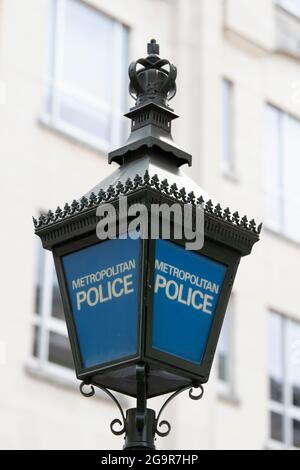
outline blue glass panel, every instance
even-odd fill
[[[183,247],[169,241],[160,240],[156,241],[155,265],[154,294],[154,315],[152,347],[159,350],[197,364],[201,363],[205,350],[210,330],[226,272],[226,266],[207,257],[187,250]]]
[[[139,286],[140,273],[141,243],[140,239],[133,240],[129,238],[123,239],[108,240],[64,256],[62,260],[80,348],[83,365],[86,368],[137,354],[138,334]]]

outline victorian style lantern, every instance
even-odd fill
[[[168,104],[176,92],[176,67],[159,57],[159,47],[153,39],[148,46],[148,56],[129,65],[130,93],[135,98],[135,105],[126,116],[131,120],[131,133],[125,145],[109,154],[108,161],[119,164],[118,168],[83,197],[34,220],[36,234],[40,237],[44,248],[52,251],[55,263],[77,377],[82,381],[81,392],[90,397],[98,386],[115,401],[121,413],[122,421],[117,419],[110,424],[114,434],[126,434],[125,448],[154,448],[154,435],[168,435],[170,424],[160,420],[161,410],[156,417],[154,410],[147,409],[147,399],[172,392],[166,403],[183,390],[190,390],[190,398],[200,399],[203,392],[202,386],[208,379],[224,317],[240,258],[251,253],[252,245],[259,240],[260,226],[212,202],[200,187],[180,171],[182,166],[192,164],[192,157],[174,143],[171,134],[172,120],[178,118]],[[167,211],[175,205],[180,208],[188,207],[192,231],[196,226],[197,210],[202,211],[203,246],[188,251],[185,246],[190,240],[185,230],[180,237],[175,236],[175,212]],[[96,230],[99,223],[103,222],[105,212],[114,212],[116,225],[113,235],[104,240]],[[131,231],[132,209],[137,206],[146,208],[147,235],[138,227]],[[137,398],[137,408],[128,410],[126,416],[111,391],[115,391]],[[152,206],[160,216],[157,237],[150,237],[153,221]],[[170,214],[169,220],[171,228],[169,237],[164,237],[164,223]],[[110,225],[112,213],[105,222]],[[86,392],[86,385],[91,385],[91,390]],[[192,388],[199,389],[194,395]]]

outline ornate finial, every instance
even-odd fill
[[[131,96],[136,100],[136,108],[137,108],[149,103],[154,103],[170,110],[168,103],[176,94],[176,83],[177,71],[176,67],[167,60],[159,57],[159,46],[154,38],[148,44],[147,50],[148,54],[147,58],[142,58],[132,63],[129,67],[130,88],[129,88]],[[137,69],[138,65],[143,67]]]
[[[192,156],[174,144],[171,132],[172,130],[172,121],[178,117],[169,106],[169,101],[176,95],[176,83],[177,71],[176,67],[167,60],[159,58],[159,45],[155,39],[151,39],[147,48],[148,54],[146,58],[141,58],[129,65],[129,78],[130,80],[129,91],[132,97],[135,101],[135,105],[124,115],[131,120],[131,132],[125,145],[109,153],[108,157],[109,163],[116,162],[121,165],[125,164],[132,153],[147,146],[148,149],[154,147],[158,148],[166,155],[171,156],[174,165],[178,167],[184,164],[191,166]]]
[[[159,55],[159,44],[157,44],[155,39],[151,39],[150,43],[148,43],[147,47],[147,51],[148,55]]]

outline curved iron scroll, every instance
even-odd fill
[[[104,393],[108,395],[114,402],[118,408],[120,412],[122,420],[118,419],[114,419],[110,424],[110,426],[111,432],[115,435],[119,435],[117,436],[124,434],[126,430],[126,424],[125,415],[121,406],[119,402],[116,398],[109,390],[104,387],[97,384],[97,388],[101,389]],[[81,394],[85,397],[91,397],[95,395],[95,389],[93,385],[89,382],[87,381],[83,381],[80,385],[80,390]],[[90,391],[85,393],[84,388],[85,386],[90,386]],[[120,430],[115,430],[114,427],[116,425],[122,426]]]
[[[160,421],[161,416],[167,405],[176,397],[184,391],[189,390],[189,397],[193,400],[200,400],[204,394],[204,390],[201,384],[196,384],[192,385],[190,384],[177,389],[173,394],[169,396],[162,406],[159,412],[155,421],[155,428],[154,433],[161,437],[165,437],[169,434],[171,430],[171,426],[169,422],[165,420]],[[118,419],[114,419],[110,424],[110,428],[113,434],[118,436],[124,434],[126,431],[126,420],[124,412],[119,402],[113,394],[109,390],[104,387],[97,384],[96,386],[100,389],[112,399],[118,408],[120,412],[122,420]],[[80,385],[80,390],[81,394],[85,397],[91,397],[95,395],[95,388],[91,383],[87,381],[83,381]],[[193,393],[193,389],[200,389],[200,393],[195,395]],[[163,426],[167,426],[167,431],[162,431],[158,429]],[[116,424],[122,427],[120,430],[115,430],[114,427]],[[90,391],[85,391],[83,387],[90,386]]]
[[[169,422],[165,420],[160,421],[160,418],[162,413],[168,404],[177,396],[184,391],[189,389],[189,397],[193,400],[200,400],[204,394],[204,390],[202,386],[203,385],[197,384],[194,385],[189,385],[182,387],[176,391],[169,397],[168,398],[162,406],[157,416],[156,420],[156,424],[155,433],[159,435],[161,437],[165,437],[169,434],[171,430],[171,426]],[[193,393],[193,389],[200,389],[200,393],[198,395],[194,395]],[[165,431],[160,431],[158,428],[163,426],[167,426],[167,430]]]

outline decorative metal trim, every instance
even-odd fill
[[[120,412],[122,418],[122,422],[120,419],[115,419],[110,423],[110,427],[111,431],[113,434],[118,436],[124,434],[126,430],[126,422],[125,415],[121,406],[119,402],[113,394],[107,389],[103,386],[97,384],[96,386],[109,396],[114,402],[118,408]],[[81,394],[85,397],[91,397],[95,395],[95,389],[93,385],[89,382],[87,381],[83,381],[80,385],[80,390]],[[85,392],[84,389],[85,386],[90,386],[91,388],[90,392]],[[122,427],[121,428],[120,430],[115,430],[114,427],[116,424]]]
[[[229,208],[223,209],[219,203],[214,205],[211,199],[205,202],[202,196],[197,198],[193,192],[187,193],[184,187],[179,189],[175,183],[170,186],[167,179],[160,181],[156,173],[151,178],[147,169],[143,177],[137,174],[133,179],[128,178],[124,185],[120,181],[114,186],[111,184],[105,192],[102,188],[97,194],[91,193],[89,198],[84,197],[79,200],[75,200],[70,204],[66,203],[63,209],[59,206],[54,212],[50,210],[47,214],[43,214],[37,219],[33,217],[33,221],[36,233],[47,227],[83,213],[89,209],[95,208],[101,204],[111,202],[120,196],[124,195],[128,195],[137,190],[148,188],[154,190],[175,200],[182,203],[191,205],[195,207],[201,205],[206,213],[212,215],[218,219],[228,222],[235,226],[252,233],[259,235],[262,229],[262,223],[257,226],[254,219],[249,221],[247,216],[240,217],[238,212],[231,213]]]
[[[155,433],[159,435],[161,437],[165,437],[169,434],[171,430],[171,426],[169,422],[165,420],[160,421],[160,418],[162,413],[168,404],[177,396],[184,391],[189,389],[189,397],[193,400],[200,400],[204,394],[204,390],[203,386],[199,384],[196,384],[191,387],[191,385],[184,386],[176,391],[169,397],[168,398],[162,406],[157,416],[156,420],[156,424]],[[198,389],[199,387],[200,391],[200,395],[193,395],[193,390],[194,388]],[[161,431],[157,428],[163,426],[167,426],[167,430],[165,431]]]
[[[168,397],[160,409],[155,420],[154,436],[156,434],[161,437],[165,437],[170,434],[171,429],[171,424],[166,420],[159,421],[163,412],[169,403],[180,394],[185,391],[189,389],[189,397],[193,400],[199,400],[203,397],[204,391],[204,387],[200,384],[190,384],[182,387],[177,390]],[[92,384],[88,381],[82,381],[79,388],[81,393],[84,397],[91,397],[95,395],[95,386],[101,390],[109,396],[114,402],[118,408],[120,412],[122,420],[118,419],[111,420],[110,427],[111,431],[113,434],[118,436],[126,433],[126,421],[125,414],[119,402],[116,398],[108,389],[103,386],[96,384]],[[167,426],[167,431],[162,431],[158,429],[158,428],[163,426]],[[193,389],[200,389],[200,393],[195,395],[193,393]],[[90,391],[87,392],[83,390],[85,386],[90,386]],[[122,427],[120,430],[115,430],[114,427],[116,424]],[[146,401],[145,406],[146,408]]]

